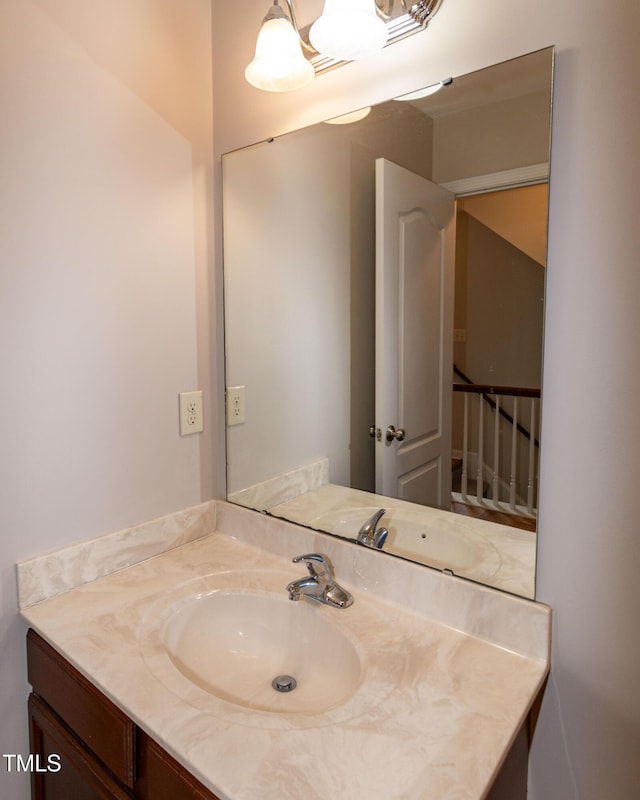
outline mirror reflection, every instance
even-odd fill
[[[467,75],[444,80],[435,94],[418,92],[224,155],[223,159],[228,500],[531,598],[534,590],[540,398],[553,50],[547,49]]]

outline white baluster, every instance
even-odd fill
[[[468,418],[468,401],[469,395],[466,391],[464,394],[464,412],[463,435],[462,469],[461,482],[461,492],[463,501],[467,501],[468,483],[468,427],[469,423]]]
[[[499,508],[499,441],[500,419],[500,396],[496,394],[495,397],[494,422],[494,453],[493,476],[492,484],[493,506]]]
[[[516,498],[517,464],[517,440],[518,432],[517,428],[518,422],[518,405],[519,397],[514,397],[512,430],[511,453],[510,491],[509,496],[509,505],[511,510],[515,512]]]
[[[479,407],[479,415],[478,420],[479,424],[478,443],[477,483],[476,498],[478,503],[482,504],[483,496],[483,469],[484,455],[483,451],[484,443],[484,430],[483,426],[484,410],[484,404],[482,395],[478,395]]]
[[[534,504],[535,477],[534,473],[535,467],[535,438],[536,430],[537,400],[531,397],[531,409],[530,428],[528,473],[527,494],[527,509],[530,514],[533,514]]]

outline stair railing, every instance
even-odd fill
[[[452,391],[464,394],[461,491],[461,501],[514,514],[536,515],[537,451],[539,443],[535,435],[539,414],[540,389],[454,382]],[[469,478],[471,414],[471,398],[478,397],[477,408],[476,491],[475,496],[469,494]],[[529,399],[529,428],[523,425],[519,418],[526,409],[521,409],[524,397]],[[485,475],[488,468],[490,479],[490,499],[484,496]],[[455,373],[465,381],[470,381],[461,371],[454,367]],[[490,467],[485,462],[485,450],[489,451]],[[526,476],[522,475],[521,461],[526,465]],[[491,443],[485,444],[485,431]],[[511,406],[510,412],[505,409],[506,404]],[[491,416],[485,419],[487,408]]]

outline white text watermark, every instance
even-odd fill
[[[39,754],[30,754],[25,757],[20,754],[2,754],[7,772],[51,773],[59,772],[62,766],[60,754],[51,754],[46,757]]]

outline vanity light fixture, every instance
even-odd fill
[[[311,26],[309,33],[310,42],[316,51],[337,61],[346,61],[360,59],[382,50],[388,39],[387,27],[383,19],[377,14],[375,0],[325,0],[324,10],[321,16]]]
[[[288,91],[300,88],[308,84],[314,77],[313,65],[304,56],[292,6],[289,3],[292,16],[291,21],[279,4],[277,0],[273,4],[264,18],[258,35],[254,58],[245,70],[245,76],[248,82],[257,88],[268,91]]]
[[[279,0],[273,0],[273,4],[264,18],[258,36],[254,58],[245,71],[246,80],[257,88],[269,91],[288,91],[306,86],[313,76],[347,62],[370,56],[387,45],[418,32],[426,27],[441,5],[442,0],[325,0],[323,14],[304,30],[298,26],[292,0],[285,0],[289,15],[279,4]]]

